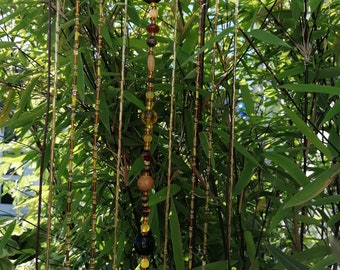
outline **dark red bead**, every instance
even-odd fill
[[[144,150],[142,153],[142,157],[144,161],[150,161],[151,159],[151,152],[148,150]]]
[[[146,28],[146,30],[150,33],[155,34],[159,32],[159,26],[156,24],[153,23],[149,24]]]
[[[142,209],[142,216],[144,217],[148,217],[151,211],[149,206],[144,206]]]
[[[144,0],[145,2],[149,4],[154,3],[158,3],[161,1],[159,0]]]
[[[156,46],[157,42],[156,37],[154,36],[150,36],[146,41],[146,42],[149,47],[153,47]]]
[[[137,236],[134,242],[134,247],[136,251],[139,255],[146,256],[147,256],[151,255],[154,249],[155,245],[155,241],[152,235],[151,231],[148,232],[148,233],[144,235],[140,234]]]

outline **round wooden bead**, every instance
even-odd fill
[[[158,16],[158,12],[157,8],[152,8],[149,13],[149,16],[152,18],[156,18]]]
[[[154,183],[154,179],[150,176],[148,175],[142,175],[138,180],[137,185],[140,191],[145,192],[146,192],[150,191],[153,187]]]

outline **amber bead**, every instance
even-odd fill
[[[149,233],[144,234],[144,235],[140,233],[136,238],[134,242],[134,247],[136,251],[139,255],[146,256],[147,256],[151,255],[154,249],[155,243],[155,241],[152,235],[151,231],[147,232]]]
[[[147,38],[146,43],[149,47],[153,47],[157,45],[157,40],[155,36],[149,36],[151,37]]]
[[[144,110],[146,111],[142,112],[141,118],[142,122],[146,125],[152,125],[156,123],[157,121],[158,116],[157,115],[156,111],[152,110]]]
[[[137,185],[140,191],[145,192],[147,192],[151,190],[152,189],[154,184],[154,180],[151,176],[147,175],[142,175],[138,180]]]
[[[154,34],[158,33],[159,31],[159,27],[158,25],[154,23],[151,23],[147,25],[146,29],[149,33]]]
[[[149,12],[150,19],[151,18],[156,18],[158,15],[158,11],[156,7],[152,8]]]
[[[143,269],[148,269],[150,264],[148,259],[146,258],[142,258],[140,263],[140,267]]]

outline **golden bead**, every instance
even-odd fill
[[[152,141],[152,136],[150,135],[146,135],[143,137],[144,141],[144,142],[149,143]]]
[[[158,116],[156,112],[157,111],[151,110],[146,110],[142,112],[141,117],[142,122],[146,125],[152,125],[156,123],[158,118]]]
[[[142,223],[140,230],[141,228],[141,232],[142,234],[145,233],[149,232],[150,228],[149,224],[145,223],[143,225]]]
[[[138,180],[137,185],[140,191],[144,192],[148,192],[149,191],[153,188],[154,184],[154,180],[151,176],[147,175],[141,175]]]
[[[147,269],[148,268],[150,264],[149,265],[149,260],[146,258],[142,258],[140,264],[141,268],[143,269]]]
[[[145,96],[146,96],[147,99],[153,99],[154,95],[154,92],[152,91],[147,91]]]

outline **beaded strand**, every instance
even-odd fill
[[[159,27],[156,23],[156,19],[158,15],[157,4],[160,0],[146,0],[144,1],[150,5],[149,17],[151,22],[147,25],[146,29],[149,34],[149,36],[146,41],[149,48],[148,50],[147,65],[148,70],[147,89],[145,96],[145,109],[141,115],[141,120],[145,126],[145,131],[143,139],[144,141],[144,149],[142,153],[142,157],[144,164],[144,169],[142,174],[138,180],[137,185],[142,194],[141,198],[142,204],[142,213],[140,231],[139,235],[135,238],[134,246],[137,253],[141,256],[140,265],[140,269],[143,270],[149,269],[150,263],[148,257],[153,253],[155,242],[151,232],[149,222],[150,208],[148,204],[149,194],[154,185],[154,180],[150,173],[151,153],[152,132],[153,126],[157,121],[158,117],[156,111],[153,110],[154,86],[155,59],[154,54],[154,48],[157,44],[156,35],[159,31]]]

